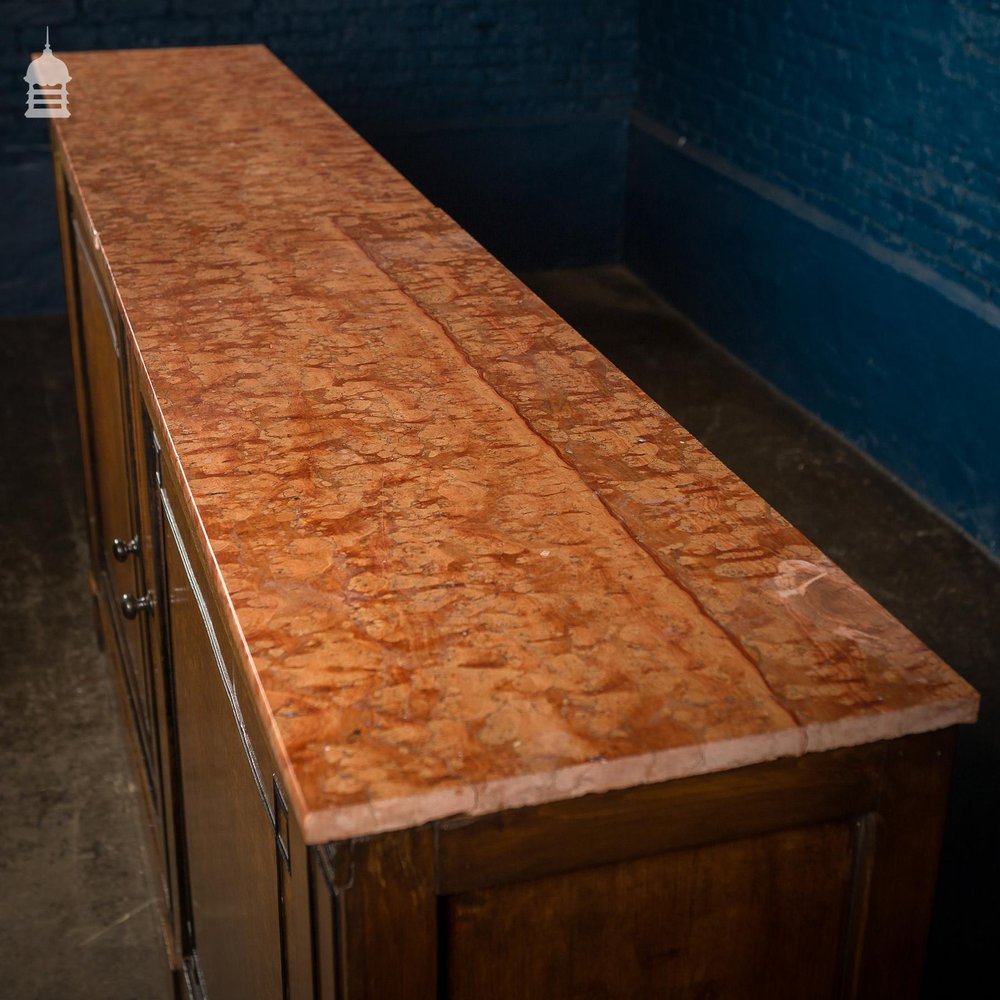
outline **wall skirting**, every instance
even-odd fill
[[[833,427],[997,555],[1000,548],[1000,311],[901,255],[885,249],[789,195],[734,168],[639,114],[629,128],[624,261],[678,308],[780,390]]]

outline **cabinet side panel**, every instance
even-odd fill
[[[887,744],[883,787],[875,828],[870,900],[860,959],[859,996],[868,1000],[916,997],[920,996],[923,959],[930,923],[954,748],[954,729],[905,738]]]
[[[851,875],[851,826],[838,822],[690,849],[450,897],[445,918],[449,964],[448,996],[454,1000],[508,1000],[528,996],[552,998],[613,997],[623,1000],[695,1000],[702,997],[769,1000],[834,997],[838,994],[843,928]]]
[[[785,759],[727,772],[700,776],[474,818],[461,817],[439,823],[438,854],[438,890],[445,894],[453,894],[691,847],[760,835],[783,829],[856,817],[877,807],[884,751],[879,744]]]

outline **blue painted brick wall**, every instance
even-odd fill
[[[323,98],[379,148],[400,130],[409,130],[415,141],[391,143],[394,163],[462,223],[514,266],[593,262],[616,253],[624,186],[625,119],[634,99],[636,0],[365,0],[0,0],[0,313],[52,312],[60,308],[59,271],[45,121],[24,120],[26,86],[22,80],[30,53],[41,49],[48,24],[54,51],[68,58],[73,50],[238,43],[264,43]],[[478,177],[486,209],[481,206],[465,177]],[[504,203],[531,195],[518,215]],[[426,148],[435,143],[443,169],[438,171]],[[563,129],[547,146],[544,127]],[[498,158],[490,154],[491,143],[504,154]]]
[[[44,3],[0,2],[0,78],[9,81],[0,88],[0,142],[8,153],[25,147],[24,87],[15,82],[24,74],[30,52],[42,48],[45,25],[49,23],[55,52],[90,49],[259,42],[267,45],[344,116],[361,122],[412,121],[582,115],[623,117],[632,102],[634,87],[635,0],[585,0],[569,5],[557,0],[50,0]]]
[[[639,17],[639,110],[748,172],[780,186],[887,247],[903,253],[984,299],[1000,305],[1000,4],[992,0],[642,0]]]

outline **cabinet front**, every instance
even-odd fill
[[[146,620],[153,603],[147,595],[138,537],[138,524],[133,498],[132,460],[127,407],[127,386],[121,325],[107,295],[76,218],[72,225],[79,308],[79,331],[86,384],[97,525],[97,565],[94,570],[100,597],[104,600],[113,634],[106,638],[116,646],[133,711],[135,727],[151,788],[155,788],[156,765],[153,736],[154,696],[147,660]]]
[[[176,699],[176,713],[189,897],[185,948],[188,976],[210,997],[281,998],[283,989],[279,883],[281,876],[267,783],[254,766],[252,750],[220,644],[168,498],[164,503],[164,551],[168,606],[168,637]]]

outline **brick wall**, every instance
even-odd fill
[[[638,110],[755,176],[778,185],[893,250],[899,251],[986,300],[1000,305],[1000,4],[993,0],[641,0]]]
[[[0,77],[19,82],[30,51],[39,49],[48,22],[55,50],[262,41],[361,131],[446,122],[557,121],[584,117],[623,118],[631,105],[754,175],[782,186],[825,212],[993,303],[1000,303],[1000,107],[1000,4],[992,0],[586,0],[276,0],[51,0],[44,4],[0,0]],[[44,158],[45,125],[23,120],[24,87],[15,82],[0,89],[0,152],[7,167]]]
[[[619,234],[624,180],[625,118],[634,98],[636,0],[359,0],[0,0],[0,115],[0,313],[53,312],[62,306],[45,120],[24,120],[26,86],[22,80],[31,52],[41,50],[48,23],[54,52],[64,55],[71,71],[73,50],[262,42],[432,197],[513,266],[592,262],[615,255]]]
[[[587,0],[569,5],[558,0],[50,0],[44,3],[0,2],[0,56],[7,81],[22,77],[31,51],[40,50],[49,23],[55,53],[86,49],[262,42],[268,46],[326,100],[351,120],[371,121],[581,115],[623,116],[633,98],[634,48],[634,0]],[[18,147],[24,144],[24,87],[7,83],[0,93],[2,120],[1,143]]]

